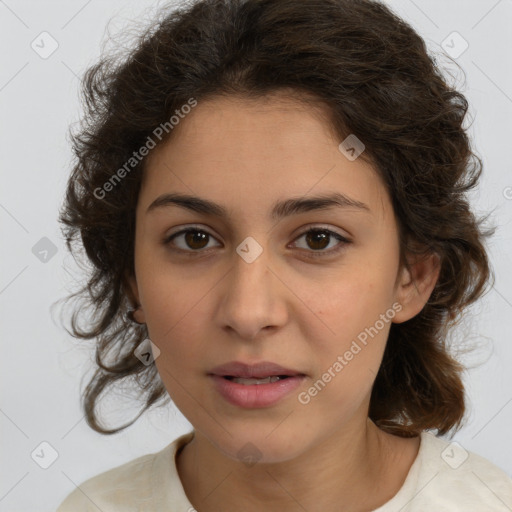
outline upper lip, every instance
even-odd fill
[[[213,368],[209,373],[213,375],[238,377],[245,378],[263,378],[271,376],[286,375],[288,376],[305,375],[301,372],[283,367],[275,363],[266,361],[253,364],[247,364],[242,362],[234,361]]]

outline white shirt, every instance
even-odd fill
[[[512,479],[502,470],[484,458],[465,450],[456,443],[451,443],[435,436],[429,432],[422,432],[419,451],[400,490],[393,498],[373,512],[512,512]],[[192,439],[194,431],[180,437],[158,452],[145,455],[88,479],[68,495],[56,512],[195,512],[185,493],[177,471],[175,457],[178,450]]]

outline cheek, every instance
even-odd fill
[[[197,318],[197,312],[209,291],[216,284],[212,276],[211,280],[207,275],[202,275],[200,279],[193,273],[182,269],[178,266],[154,257],[146,259],[144,266],[138,276],[139,289],[141,290],[141,298],[147,323],[152,335],[166,344],[171,341],[175,331],[182,323],[193,323],[194,314]]]
[[[369,392],[380,366],[394,313],[392,305],[391,285],[385,274],[377,272],[355,272],[343,279],[331,280],[336,283],[325,288],[321,299],[316,299],[317,315],[322,321],[311,323],[315,326],[315,332],[309,332],[310,338],[316,340],[315,345],[316,372],[315,379],[321,380],[317,387],[322,389],[321,394],[325,400],[347,406],[347,400],[356,402]],[[324,392],[323,383],[327,383]]]
[[[310,386],[305,392],[300,403],[311,401],[311,405],[324,415],[332,417],[334,424],[341,418],[350,418],[369,397],[382,360],[393,314],[386,314],[386,308],[366,308],[358,309],[352,306],[339,316],[338,324],[332,319],[336,335],[329,338],[329,344],[324,338],[314,349],[315,373],[311,379]]]
[[[314,304],[313,310],[322,322],[317,322],[319,343],[326,348],[334,348],[338,350],[348,349],[351,340],[356,339],[358,335],[375,324],[379,319],[381,314],[385,314],[392,304],[392,284],[388,275],[370,270],[367,267],[366,271],[353,268],[343,270],[345,276],[333,278],[324,284],[322,293],[311,293],[308,299],[310,304]]]
[[[204,331],[201,327],[202,319],[206,318],[204,308],[206,301],[204,296],[212,286],[192,286],[193,281],[188,280],[188,284],[174,273],[171,275],[160,274],[157,278],[150,277],[142,283],[146,292],[143,302],[149,337],[160,351],[155,363],[167,390],[173,398],[180,393],[181,383],[185,383],[191,374],[197,373],[198,355],[204,352],[204,348],[208,341],[204,336]]]

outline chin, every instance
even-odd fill
[[[255,425],[249,428],[242,426],[236,429],[232,427],[228,429],[232,436],[227,434],[220,439],[216,437],[209,437],[211,443],[226,456],[234,460],[241,462],[250,467],[257,463],[266,463],[270,464],[288,461],[298,457],[305,449],[307,442],[303,434],[295,428],[293,430],[282,425],[272,429],[259,427]]]

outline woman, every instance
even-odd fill
[[[178,8],[145,33],[136,48],[121,60],[105,59],[88,71],[84,82],[88,111],[83,129],[73,138],[77,157],[61,215],[69,248],[78,236],[93,266],[86,291],[99,321],[84,332],[72,321],[75,336],[97,339],[97,372],[83,395],[87,422],[96,431],[112,435],[129,425],[109,430],[99,423],[94,406],[103,389],[119,380],[137,382],[146,408],[170,397],[195,429],[155,454],[148,454],[88,480],[66,498],[58,510],[286,511],[511,510],[512,481],[502,470],[457,444],[435,437],[461,428],[465,410],[462,365],[451,357],[445,340],[465,308],[482,296],[491,274],[480,225],[471,212],[465,193],[476,185],[482,169],[462,126],[467,109],[465,96],[448,86],[417,33],[382,4],[368,0],[202,0]]]

